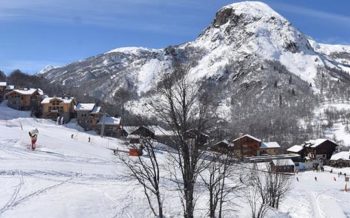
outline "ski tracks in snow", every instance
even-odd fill
[[[310,192],[309,195],[310,202],[312,206],[313,210],[312,209],[313,216],[311,217],[318,218],[346,218],[346,216],[341,208],[334,198],[323,193]]]
[[[11,207],[14,203],[17,198],[18,194],[20,191],[24,183],[23,176],[24,175],[20,174],[19,179],[20,181],[18,185],[16,186],[14,191],[9,200],[0,210],[0,214],[1,214]]]
[[[43,188],[24,196],[17,200],[16,200],[21,189],[24,183],[23,179],[23,175],[21,173],[20,178],[20,182],[15,189],[15,190],[8,202],[0,209],[0,215],[7,211],[7,210],[11,209],[28,200],[29,200],[34,197],[42,194],[58,187],[63,185],[68,182],[72,180],[74,178],[70,178],[59,183]]]

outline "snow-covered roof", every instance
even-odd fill
[[[171,136],[175,135],[173,131],[167,130],[166,130],[163,128],[159,126],[155,125],[150,125],[152,126],[145,126],[150,129],[154,132],[156,136]]]
[[[16,87],[13,85],[7,85],[6,88],[6,90],[12,90]]]
[[[323,143],[327,141],[330,141],[334,143],[335,144],[333,141],[326,139],[313,139],[315,140],[310,140],[305,142],[304,145],[306,147],[310,147],[315,148],[322,144]]]
[[[124,131],[125,131],[129,134],[130,134],[135,131],[140,127],[138,126],[123,126]]]
[[[225,139],[223,140],[218,142],[214,145],[217,145],[221,143],[223,143],[229,145],[230,143]]]
[[[276,160],[272,160],[273,164],[276,166],[294,166],[294,162],[290,159],[278,159]]]
[[[261,148],[280,148],[281,146],[276,142],[264,142],[261,144]]]
[[[42,90],[40,89],[30,88],[28,89],[15,89],[12,91],[8,93],[7,94],[7,95],[11,93],[15,92],[21,95],[33,95],[37,90],[39,94],[42,95],[44,94]]]
[[[157,136],[170,136],[175,135],[172,131],[168,130],[166,130],[163,128],[159,126],[155,125],[149,125],[147,126],[124,126],[123,129],[129,134],[133,133],[135,131],[141,127],[147,128],[148,129],[152,132]]]
[[[120,125],[121,119],[120,117],[117,117],[103,116],[98,123],[98,125]]]
[[[329,159],[331,160],[350,160],[350,151],[344,151],[331,155],[333,156]]]
[[[233,140],[233,142],[234,142],[241,139],[241,138],[248,137],[256,141],[261,142],[261,140],[255,137],[248,134],[246,134],[242,136]]]
[[[297,153],[303,150],[304,147],[300,145],[295,145],[287,149],[287,151],[295,153]]]
[[[101,106],[95,106],[91,112],[91,113],[95,114],[100,112],[101,110]]]
[[[0,86],[4,87],[7,86],[7,82],[0,82]]]
[[[94,109],[95,105],[94,103],[78,103],[76,107],[76,110],[79,111],[92,111]]]
[[[127,137],[127,139],[139,139],[142,137],[139,135],[129,134]]]
[[[59,97],[47,97],[43,99],[41,103],[41,104],[45,104],[49,103],[53,100],[56,99],[63,102],[63,103],[68,104],[73,103],[71,102],[75,99],[72,97],[63,97],[65,98]]]

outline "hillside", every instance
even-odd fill
[[[140,213],[146,217],[152,217],[141,189],[136,182],[129,177],[124,167],[108,148],[117,147],[122,150],[126,148],[122,140],[110,138],[105,138],[80,131],[73,121],[70,125],[60,126],[48,120],[30,118],[28,113],[15,111],[1,104],[0,109],[3,113],[0,114],[0,184],[1,188],[0,197],[0,217],[7,217],[99,217],[140,217]],[[281,206],[279,211],[271,211],[267,217],[345,217],[350,215],[349,204],[349,193],[340,191],[344,184],[341,178],[333,182],[333,175],[328,172],[306,172],[298,174],[300,183],[292,176],[292,190]],[[162,178],[164,196],[165,214],[170,217],[181,217],[181,206],[175,184],[169,182],[168,175],[164,174]],[[232,208],[237,210],[229,213],[228,217],[250,217],[250,211],[244,198],[237,198]],[[195,196],[198,195],[196,217],[204,217],[207,209],[207,199],[205,193],[199,186]],[[33,128],[39,128],[38,147],[34,152],[28,149],[29,138],[27,132]],[[157,155],[162,164],[167,164],[167,154],[159,151]],[[314,176],[318,176],[318,182],[314,182]],[[87,137],[91,137],[91,143],[88,143]],[[341,171],[350,173],[348,168]],[[74,133],[74,140],[69,136]]]
[[[194,41],[161,49],[133,48],[118,48],[102,54],[62,67],[45,70],[42,75],[53,83],[58,83],[83,95],[88,95],[118,105],[126,105],[128,110],[135,113],[145,112],[143,106],[158,96],[153,92],[165,74],[173,73],[174,62],[179,62],[187,67],[187,76],[199,89],[214,93],[220,107],[221,116],[226,120],[239,129],[231,130],[236,134],[240,131],[254,134],[260,137],[283,139],[288,145],[303,140],[305,134],[313,135],[313,131],[300,130],[297,121],[310,123],[315,108],[324,101],[347,99],[349,95],[350,75],[350,49],[346,46],[335,46],[318,43],[298,30],[287,20],[264,3],[250,1],[230,4],[224,7],[217,12],[213,21]],[[295,139],[289,134],[300,135]],[[259,120],[255,127],[250,127]],[[285,130],[290,126],[290,132]],[[267,129],[272,131],[262,132]]]

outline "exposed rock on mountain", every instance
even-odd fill
[[[295,119],[309,117],[315,103],[321,97],[347,98],[347,88],[350,83],[350,47],[319,44],[299,31],[288,21],[264,3],[251,1],[231,4],[224,7],[218,11],[212,24],[201,33],[198,38],[194,41],[162,49],[130,48],[120,48],[74,63],[47,71],[43,75],[53,83],[59,83],[69,87],[79,87],[79,91],[91,96],[118,104],[116,96],[121,90],[129,92],[129,109],[137,112],[143,103],[147,100],[152,99],[152,92],[165,73],[172,73],[172,65],[175,57],[191,67],[187,73],[192,82],[203,89],[216,90],[223,117],[241,126],[241,129],[254,133],[254,126],[249,126],[248,120],[255,119],[256,125],[261,125],[276,131],[275,122],[276,112],[281,116],[280,120]],[[344,88],[342,94],[334,94],[337,88]],[[291,125],[291,131],[298,128],[297,120],[294,120],[295,126]],[[259,121],[260,114],[270,118]],[[282,111],[275,108],[286,107]],[[260,131],[257,136],[265,134]]]

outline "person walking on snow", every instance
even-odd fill
[[[36,146],[37,137],[39,132],[37,128],[36,129],[29,131],[29,135],[31,139],[31,149],[34,150],[35,150]]]

